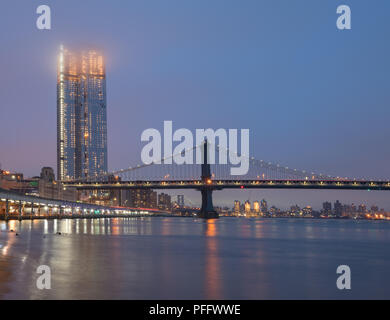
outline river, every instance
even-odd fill
[[[273,219],[222,218],[208,221],[189,218],[173,218],[154,217],[150,218],[132,218],[14,221],[6,222],[0,220],[0,299],[390,299],[390,224],[386,222],[357,220]],[[336,270],[339,265],[348,265],[351,270],[351,290],[339,290],[336,286],[337,277]],[[36,269],[41,265],[49,265],[51,276],[51,289],[38,290],[36,282],[39,276]]]

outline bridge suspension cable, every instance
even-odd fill
[[[258,180],[344,180],[341,178],[309,171],[294,169],[267,161],[255,159],[246,155],[241,155],[225,146],[217,145],[208,141],[208,149],[214,151],[209,154],[209,161],[212,160],[211,169],[213,179],[228,180],[241,180],[245,179]],[[183,151],[147,164],[141,164],[124,169],[118,170],[95,176],[86,177],[74,180],[72,182],[93,182],[137,181],[158,181],[181,180],[199,180],[201,176],[201,163],[196,163],[196,159],[204,159],[198,156],[198,152],[202,153],[204,142],[200,144]],[[248,172],[244,175],[232,175],[231,169],[240,165],[237,161],[231,161],[232,159],[236,160],[241,159],[241,161],[245,160],[249,165]],[[182,165],[176,163],[178,159],[182,159],[185,156],[191,158],[194,162],[188,165],[185,161]]]

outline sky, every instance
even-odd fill
[[[141,132],[148,128],[162,129],[164,120],[172,120],[174,128],[250,129],[251,156],[286,166],[338,176],[390,179],[389,119],[390,85],[388,74],[390,70],[390,2],[386,0],[366,1],[348,0],[196,0],[135,0],[88,0],[78,1],[2,0],[0,23],[0,162],[3,169],[24,172],[26,176],[38,175],[42,166],[56,167],[56,61],[60,44],[72,48],[95,47],[105,53],[107,63],[108,158],[110,171],[141,163]],[[384,192],[270,191],[255,190],[251,191],[226,191],[215,193],[216,204],[231,204],[232,199],[251,200],[266,198],[272,204],[283,207],[296,203],[319,207],[324,200],[376,204],[390,210],[390,197]],[[336,8],[342,4],[350,5],[352,12],[352,30],[339,31],[336,27]],[[52,12],[52,30],[36,29],[36,8],[42,4],[49,5]],[[192,202],[199,202],[199,194],[189,192]]]

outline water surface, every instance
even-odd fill
[[[386,222],[342,220],[222,218],[218,220],[206,221],[189,218],[118,218],[114,219],[76,220],[45,220],[0,222],[0,299],[211,299],[390,299],[390,224]],[[337,266],[347,264],[352,270],[352,290],[342,292],[336,288]],[[36,288],[37,270],[38,265],[49,265],[52,275],[51,290],[40,290]]]

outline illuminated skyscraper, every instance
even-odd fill
[[[260,205],[259,201],[254,201],[253,205],[253,209],[255,213],[260,213]]]
[[[240,213],[240,201],[236,200],[234,202],[234,213],[235,215],[239,215]]]
[[[248,200],[246,201],[245,202],[245,213],[248,214],[251,212],[251,204],[249,200]]]
[[[61,46],[58,65],[57,88],[57,161],[58,179],[62,180],[95,176],[107,172],[107,132],[106,109],[106,81],[105,68],[103,56],[94,50],[84,51],[80,53],[74,53]]]

